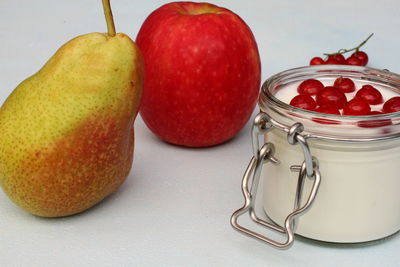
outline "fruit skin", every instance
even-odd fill
[[[393,97],[386,101],[383,106],[383,112],[388,113],[399,112],[400,110],[400,97],[398,96],[394,97]]]
[[[145,75],[143,99],[140,113],[145,123],[152,132],[160,138],[170,143],[190,147],[203,147],[216,145],[224,142],[235,136],[248,120],[255,106],[259,91],[261,79],[261,67],[257,44],[250,29],[241,18],[229,10],[208,3],[174,2],[162,6],[149,15],[141,27],[136,40],[144,56],[145,62]]]
[[[365,85],[360,89],[358,90],[355,97],[358,98],[359,98],[365,101],[369,104],[372,105],[376,105],[381,104],[384,102],[383,97],[379,90],[378,90],[374,87],[370,85]]]
[[[325,62],[325,64],[332,65],[339,65],[342,63],[338,63],[340,62],[333,58],[328,58]]]
[[[341,54],[334,54],[329,56],[328,55],[328,60],[331,59],[335,60],[337,63],[338,64],[346,64],[346,61],[343,55]]]
[[[369,115],[371,111],[371,109],[368,103],[365,101],[359,98],[355,98],[346,103],[343,109],[343,115],[349,115],[356,116],[365,115]]]
[[[315,110],[315,112],[324,113],[326,114],[341,115],[341,114],[338,108],[334,105],[328,104],[323,104],[325,105],[318,106]]]
[[[366,66],[368,62],[369,59],[367,53],[366,53],[362,51],[358,51],[354,52],[351,56],[351,57],[355,57],[359,59],[362,66]]]
[[[333,86],[336,87],[342,91],[342,92],[347,93],[354,92],[355,90],[355,86],[354,82],[350,79],[348,78],[340,77],[336,79]]]
[[[291,100],[290,105],[303,109],[309,110],[313,110],[316,108],[316,104],[313,98],[309,95],[297,95]]]
[[[328,104],[336,106],[339,109],[343,108],[347,101],[346,95],[339,89],[335,87],[329,86],[327,86],[319,92],[316,97],[316,103],[319,105],[323,105]]]
[[[325,64],[325,61],[320,57],[315,57],[311,59],[309,63],[309,65],[321,65]]]
[[[346,59],[346,63],[347,65],[351,65],[362,66],[362,63],[360,59],[354,56],[350,56],[350,57]]]
[[[116,190],[126,178],[131,169],[134,148],[133,125],[138,109],[142,92],[143,60],[137,47],[129,37],[123,34],[118,34],[114,37],[99,33],[92,33],[74,38],[59,49],[40,71],[24,81],[13,91],[0,110],[0,183],[9,198],[25,210],[33,214],[46,217],[59,217],[78,213],[94,205]]]
[[[310,95],[317,95],[319,91],[321,91],[324,87],[324,86],[319,80],[313,79],[308,79],[299,84],[297,91],[299,94]]]

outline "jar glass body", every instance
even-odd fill
[[[397,169],[400,164],[400,112],[374,116],[342,116],[317,113],[296,108],[282,102],[274,97],[276,93],[292,83],[311,78],[321,79],[341,76],[383,87],[399,94],[400,76],[392,73],[363,67],[345,66],[331,66],[325,65],[299,68],[280,73],[270,78],[264,83],[259,103],[261,110],[280,123],[289,127],[298,121],[304,125],[304,134],[307,138],[312,155],[318,159],[322,178],[318,194],[311,209],[300,217],[296,230],[297,234],[313,239],[330,242],[349,243],[370,241],[386,237],[400,230],[400,195],[397,191],[400,187],[400,173]],[[302,165],[303,153],[300,147],[288,143],[284,132],[275,129],[265,134],[265,141],[275,144],[275,156],[281,163],[277,166],[266,164],[262,171],[264,202],[264,209],[271,220],[282,226],[287,215],[293,210],[298,174],[289,170],[292,165]],[[307,195],[313,182],[307,179],[303,193]],[[377,127],[360,127],[360,123],[368,123]]]

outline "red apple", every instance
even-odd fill
[[[145,123],[154,134],[166,141],[174,144],[192,147],[202,147],[215,145],[226,141],[235,136],[248,120],[254,109],[259,91],[261,66],[256,42],[250,29],[239,16],[227,9],[207,3],[179,2],[173,2],[162,6],[149,15],[142,25],[136,40],[143,54],[145,63],[145,71],[144,90],[140,112]]]

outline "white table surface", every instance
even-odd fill
[[[330,245],[298,239],[290,250],[280,251],[238,233],[231,228],[229,221],[231,213],[243,204],[240,187],[241,177],[251,155],[250,123],[232,141],[216,147],[201,149],[191,149],[168,145],[152,136],[139,116],[136,123],[136,142],[134,166],[127,180],[119,190],[103,202],[79,215],[56,219],[45,219],[33,216],[19,209],[0,191],[0,266],[354,266],[400,266],[400,236],[396,235],[386,240],[365,245],[347,246]],[[312,57],[343,48],[353,47],[374,31],[374,36],[365,47],[370,57],[370,66],[400,72],[399,34],[400,24],[400,2],[396,0],[385,0],[291,1],[287,0],[255,1],[237,1],[213,1],[234,11],[248,23],[257,39],[262,60],[263,80],[275,73],[290,68],[306,65]],[[100,0],[79,0],[62,1],[40,0],[0,0],[0,104],[21,81],[38,70],[60,45],[77,35],[95,31],[106,32]],[[153,1],[111,0],[117,29],[134,38],[147,15],[166,1]]]

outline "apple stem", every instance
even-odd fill
[[[102,1],[104,12],[105,17],[107,25],[108,35],[112,37],[116,35],[114,22],[111,8],[110,4],[110,0],[102,0]]]

